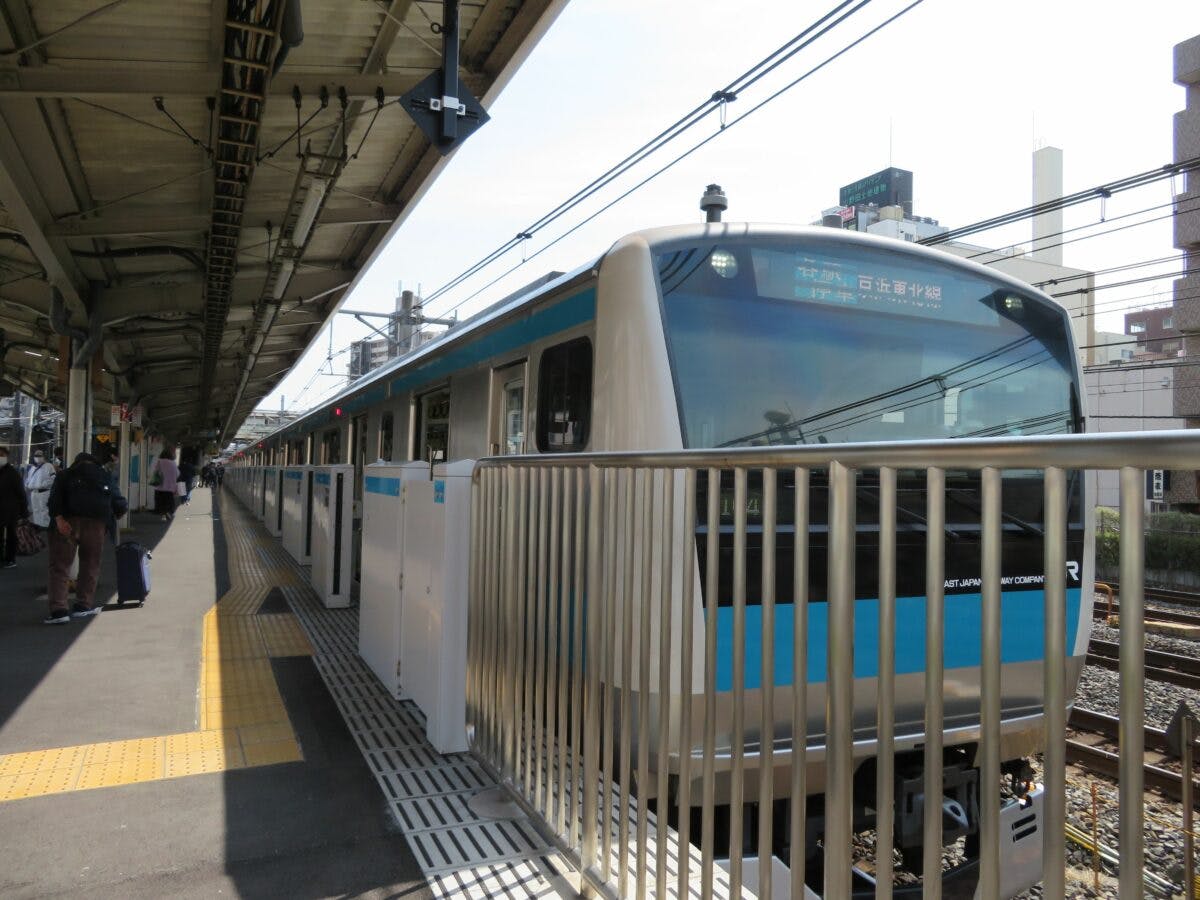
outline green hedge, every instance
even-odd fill
[[[1175,512],[1154,513],[1147,517],[1145,539],[1146,569],[1200,572],[1200,516]],[[1097,567],[1112,568],[1119,566],[1119,514],[1117,510],[1101,507],[1097,511],[1096,533]]]

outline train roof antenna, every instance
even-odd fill
[[[710,184],[706,188],[700,203],[700,209],[706,213],[706,222],[711,223],[721,222],[722,212],[728,207],[728,200],[720,185]]]

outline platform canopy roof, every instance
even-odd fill
[[[0,0],[0,382],[59,406],[65,402],[68,332],[78,346],[101,340],[92,376],[98,413],[118,401],[144,407],[148,427],[171,439],[210,442],[229,437],[257,402],[271,391],[312,342],[339,302],[442,169],[447,157],[417,124],[405,94],[443,69],[442,0]],[[545,31],[566,0],[459,0],[458,80],[486,108]]]

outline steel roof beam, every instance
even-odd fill
[[[210,214],[206,212],[175,214],[163,214],[161,205],[109,215],[100,214],[87,218],[70,218],[51,223],[44,229],[47,237],[131,237],[145,235],[206,231],[210,225]],[[390,205],[362,206],[346,208],[326,208],[313,227],[389,224],[399,215],[400,207]],[[274,213],[251,209],[242,218],[242,228],[264,228],[268,220],[277,221],[279,217],[277,209]]]
[[[187,284],[149,285],[109,288],[100,295],[98,311],[105,323],[145,315],[159,315],[186,312],[201,313],[203,306],[201,283],[197,280]],[[355,274],[354,269],[336,269],[297,272],[292,278],[283,298],[285,307],[348,282]],[[235,284],[233,304],[257,298],[261,292],[261,285],[254,283],[252,277],[248,277]],[[265,277],[265,270],[258,269],[257,278]]]
[[[32,253],[47,274],[50,284],[59,288],[72,312],[85,317],[87,313],[83,298],[88,286],[63,239],[48,237],[44,230],[53,217],[46,201],[38,190],[36,181],[20,150],[21,145],[5,117],[0,114],[0,202],[11,218],[13,226],[24,236]]]
[[[135,96],[151,98],[156,96],[206,98],[213,95],[220,78],[220,70],[153,69],[148,67],[63,68],[47,65],[36,68],[23,68],[0,71],[0,96],[80,98]],[[422,70],[414,73],[398,72],[372,74],[348,73],[332,77],[327,73],[290,73],[273,80],[267,90],[267,96],[291,97],[293,86],[299,87],[303,96],[316,97],[323,86],[336,98],[339,87],[345,87],[349,99],[374,101],[376,89],[382,87],[386,97],[397,97],[414,87],[428,72]]]

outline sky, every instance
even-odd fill
[[[1137,4],[1080,0],[926,0],[765,105],[753,108],[909,4],[895,0],[874,0],[725,106],[725,129],[714,113],[610,186],[473,278],[426,305],[427,315],[469,314],[551,270],[570,271],[600,256],[618,237],[641,228],[702,221],[699,199],[707,183],[720,183],[730,201],[724,220],[808,224],[838,201],[838,187],[892,165],[914,172],[914,212],[954,228],[1032,205],[1032,151],[1047,144],[1063,149],[1065,193],[1071,194],[1171,163],[1173,116],[1186,105],[1184,89],[1173,82],[1173,46],[1200,33],[1200,4],[1194,0],[1141,0]],[[835,0],[571,0],[489,109],[491,120],[462,145],[343,304],[347,309],[392,310],[400,283],[428,297],[833,9]],[[1181,176],[1066,210],[1064,225],[1076,239],[1063,248],[1065,266],[1097,270],[1167,258],[1166,262],[1096,279],[1098,284],[1154,275],[1160,280],[1097,291],[1097,329],[1122,332],[1124,309],[1170,302],[1170,276],[1180,270],[1166,205],[1184,187]],[[333,396],[344,386],[349,342],[369,335],[351,316],[337,315],[287,377],[260,406],[303,410]],[[965,239],[990,248],[1029,243],[1029,221]],[[678,156],[716,133],[715,138],[565,238],[563,234]]]

